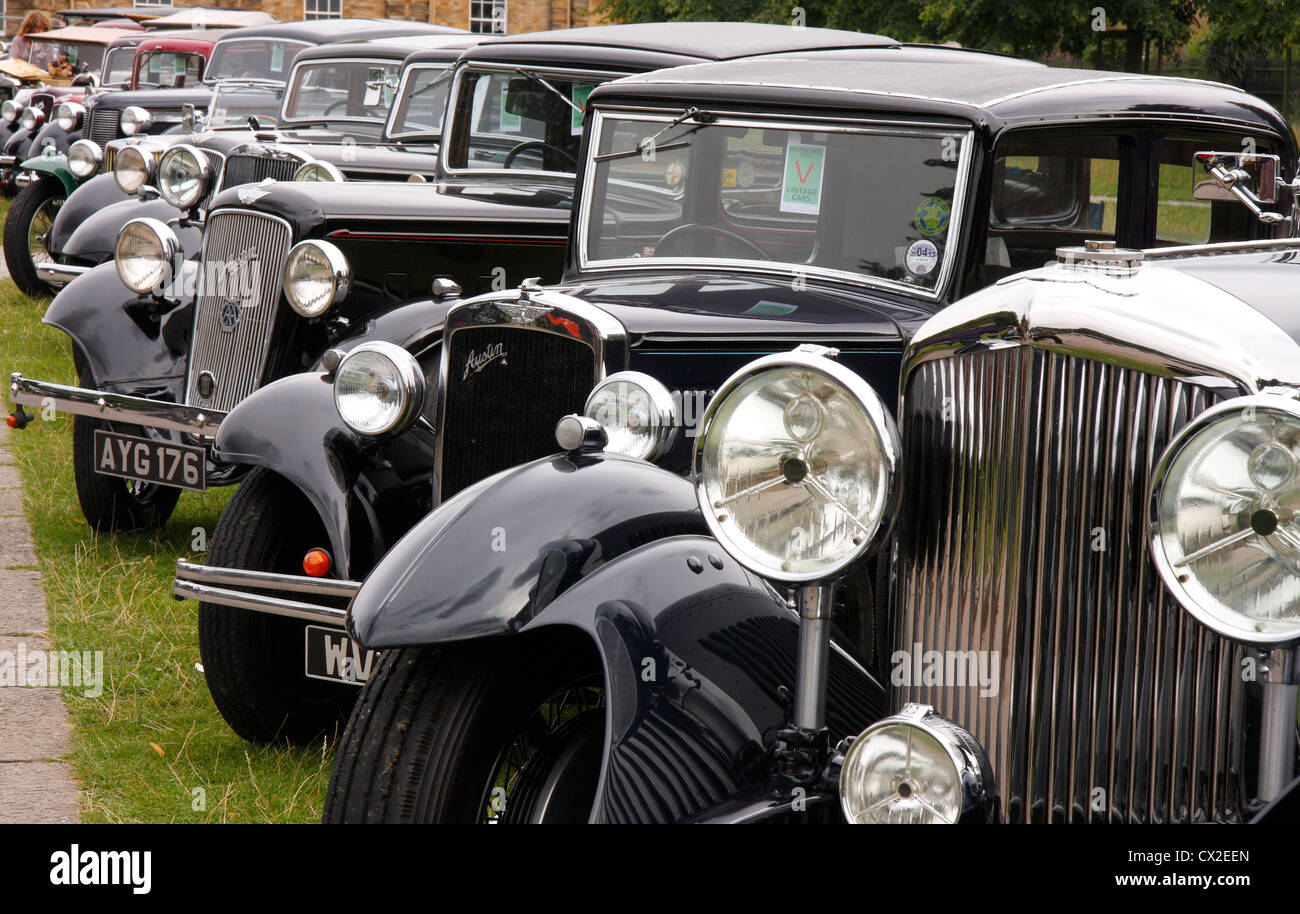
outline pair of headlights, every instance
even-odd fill
[[[178,144],[161,153],[157,147],[142,143],[124,147],[115,158],[113,168],[115,181],[121,190],[128,194],[135,194],[145,185],[154,185],[168,203],[180,209],[188,209],[196,205],[213,185],[214,169],[206,152],[188,144]]]

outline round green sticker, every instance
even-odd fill
[[[914,226],[923,236],[932,237],[940,235],[945,232],[949,222],[950,210],[949,204],[941,198],[935,197],[928,197],[916,207],[914,218]]]

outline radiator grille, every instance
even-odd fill
[[[223,189],[249,183],[259,182],[267,178],[279,181],[290,181],[302,163],[295,159],[276,158],[268,156],[232,155],[227,158],[221,184]]]
[[[86,133],[86,137],[104,149],[108,141],[119,138],[119,126],[121,111],[117,110],[109,110],[96,107],[90,112],[89,123]],[[107,154],[105,160],[107,166],[108,161]]]
[[[1146,538],[1146,494],[1153,465],[1173,434],[1216,399],[1211,392],[1172,380],[1031,347],[1019,346],[925,362],[908,379],[902,415],[907,464],[901,515],[896,647],[901,650],[998,651],[1001,663],[997,697],[981,698],[977,687],[912,685],[895,690],[895,702],[924,701],[977,736],[988,752],[1000,786],[1002,815],[1009,821],[1088,821],[1175,822],[1238,819],[1244,799],[1242,738],[1245,700],[1237,648],[1192,621],[1166,593],[1150,561]]]
[[[442,499],[477,481],[502,470],[556,452],[555,425],[563,415],[581,411],[596,379],[596,358],[591,346],[579,340],[537,330],[495,325],[457,330],[451,336],[444,419],[441,486]]]
[[[223,210],[211,215],[205,228],[186,403],[227,412],[261,384],[280,297],[279,278],[291,235],[285,222],[262,214]],[[233,294],[237,287],[218,278],[223,271],[242,268],[252,277],[255,273],[254,296],[243,298]],[[201,382],[205,373],[210,374],[216,386],[206,397]]]

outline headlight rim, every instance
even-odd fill
[[[839,351],[818,346],[802,345],[791,351],[761,357],[743,366],[719,386],[700,419],[692,452],[692,481],[700,508],[711,535],[739,564],[762,577],[788,584],[804,584],[833,581],[843,574],[888,534],[897,518],[899,499],[897,476],[901,461],[901,439],[895,423],[881,399],[868,382],[831,356]],[[816,571],[796,572],[762,566],[733,546],[709,506],[701,464],[710,429],[723,402],[750,378],[770,369],[783,367],[804,369],[823,372],[845,387],[864,409],[877,432],[886,466],[887,480],[879,524],[871,536],[846,557]]]
[[[98,144],[86,138],[82,138],[72,143],[68,150],[67,157],[69,168],[76,177],[83,180],[92,176],[98,172],[102,166],[103,158],[103,151]],[[84,174],[78,173],[77,169],[73,164],[73,152],[78,149],[88,149],[93,151],[92,158],[93,168]]]
[[[342,302],[349,294],[352,281],[352,270],[346,255],[335,245],[325,240],[309,238],[299,242],[291,247],[286,255],[280,278],[281,286],[292,310],[301,317],[312,319],[320,317]],[[308,248],[315,249],[324,255],[331,268],[334,289],[325,306],[315,311],[303,310],[290,292],[291,287],[289,272],[299,252]]]
[[[333,373],[332,394],[336,411],[344,424],[352,433],[371,439],[396,436],[403,433],[418,419],[427,394],[427,386],[423,370],[415,356],[403,347],[386,341],[372,340],[360,344],[347,352],[340,361]],[[366,352],[375,353],[384,357],[395,367],[404,398],[402,406],[391,421],[380,430],[359,429],[350,422],[339,405],[339,393],[337,378],[353,357]]]
[[[146,131],[153,124],[153,117],[147,108],[136,105],[128,105],[123,110],[119,120],[120,127],[126,136],[136,136]]]
[[[162,198],[178,209],[189,210],[198,205],[211,189],[215,172],[212,162],[203,150],[189,143],[178,143],[168,148],[157,158],[152,177]],[[193,156],[198,164],[200,175],[198,192],[190,202],[180,202],[169,194],[161,177],[164,163],[170,155],[184,153]]]
[[[70,132],[76,129],[80,124],[84,115],[84,106],[79,103],[66,101],[60,103],[55,109],[55,122],[58,127],[66,132]],[[64,126],[65,114],[65,109],[70,112],[71,126]]]
[[[113,169],[114,180],[116,184],[124,193],[134,196],[143,188],[151,185],[156,181],[158,160],[151,150],[140,144],[130,144],[125,146],[117,152],[114,158]],[[124,170],[124,163],[131,152],[139,155],[142,160],[144,171],[144,178],[134,189],[130,189],[122,183],[119,168]]]
[[[307,169],[318,168],[326,172],[330,177],[330,183],[346,183],[346,178],[341,170],[332,163],[317,159],[303,162],[295,171],[292,181],[296,182],[305,181],[299,176]],[[322,181],[307,183],[328,183]]]
[[[636,384],[646,392],[655,411],[668,421],[659,423],[651,449],[645,456],[633,455],[621,455],[653,463],[667,454],[676,442],[680,419],[680,413],[666,385],[645,372],[627,370],[613,373],[599,380],[593,387],[584,404],[582,415],[595,419],[591,414],[592,403],[599,392],[612,384],[626,382]]]
[[[150,217],[138,217],[130,220],[121,227],[115,240],[113,257],[116,271],[120,279],[127,288],[139,295],[152,294],[157,286],[157,282],[151,282],[148,286],[138,287],[124,275],[119,250],[122,238],[129,228],[137,224],[145,225],[158,237],[162,252],[162,262],[165,268],[167,264],[175,262],[181,251],[179,239],[170,226],[160,220]]]
[[[1165,588],[1183,610],[1216,634],[1234,642],[1256,648],[1284,647],[1300,644],[1300,621],[1291,633],[1283,636],[1275,632],[1261,632],[1241,623],[1249,618],[1221,604],[1222,610],[1206,607],[1183,585],[1163,544],[1160,506],[1163,490],[1175,463],[1187,445],[1198,435],[1218,422],[1247,408],[1285,413],[1300,426],[1300,402],[1277,394],[1257,393],[1228,399],[1207,408],[1186,424],[1170,441],[1155,464],[1148,498],[1149,524],[1148,546],[1152,560]]]
[[[25,130],[34,131],[40,127],[45,121],[45,114],[43,110],[35,105],[27,105],[22,111],[19,120],[20,127]],[[27,121],[29,113],[32,118],[32,125],[28,126]]]
[[[20,122],[23,106],[17,101],[11,98],[6,100],[0,104],[0,118],[9,124],[14,124]],[[11,116],[8,112],[12,112]]]

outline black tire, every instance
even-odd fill
[[[173,487],[139,483],[117,477],[98,474],[95,469],[94,433],[96,429],[111,429],[119,433],[144,436],[144,429],[134,426],[121,426],[76,414],[73,425],[73,457],[75,485],[83,514],[91,528],[101,532],[118,532],[159,527],[171,516],[182,491]],[[84,360],[74,352],[81,386],[93,389],[96,385],[84,367]]]
[[[198,611],[199,645],[206,681],[217,710],[236,733],[249,742],[302,744],[340,732],[360,691],[359,687],[309,678],[304,675],[305,621],[202,603]],[[302,557],[310,549],[327,545],[324,528],[308,499],[286,479],[262,468],[250,473],[222,513],[209,544],[206,563],[223,567],[302,574]]]
[[[323,819],[327,823],[375,823],[586,822],[595,795],[604,740],[604,711],[598,660],[569,641],[544,644],[529,636],[443,647],[386,651],[355,707],[339,747],[327,794]],[[538,712],[557,696],[576,696],[568,712],[550,715],[550,726],[537,726],[547,716]]]
[[[53,260],[45,246],[45,237],[67,195],[63,184],[57,177],[48,176],[32,182],[17,194],[5,221],[3,247],[6,264],[14,281],[23,292],[31,296],[50,296],[55,290],[37,277],[36,262]]]

